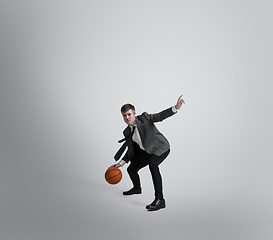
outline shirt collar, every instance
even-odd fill
[[[133,126],[129,125],[128,126],[132,129],[134,126],[137,127],[136,121],[135,121]]]

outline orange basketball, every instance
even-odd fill
[[[105,175],[105,180],[110,184],[116,184],[120,182],[122,178],[122,173],[120,169],[115,167],[110,167],[106,170]]]

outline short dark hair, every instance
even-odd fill
[[[121,108],[121,112],[123,113],[131,109],[134,113],[135,111],[135,107],[131,104],[127,103],[129,104],[124,104]]]

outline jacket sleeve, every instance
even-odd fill
[[[122,160],[126,162],[127,163],[128,163],[130,159],[129,156],[128,149],[126,153],[123,157]]]
[[[127,164],[129,161],[132,157],[132,149],[128,147],[126,152],[122,158],[122,160],[124,160]],[[128,127],[123,131],[123,136],[124,134],[125,138],[129,136],[130,134],[130,128]]]
[[[150,121],[153,122],[160,122],[169,117],[173,116],[173,115],[177,113],[173,112],[172,108],[173,107],[169,108],[158,113],[153,114],[149,114],[146,112],[145,111],[142,115]]]

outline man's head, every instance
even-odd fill
[[[125,123],[129,125],[133,126],[135,121],[135,115],[136,115],[135,111],[135,107],[133,105],[129,104],[126,104],[121,107],[121,112]]]

